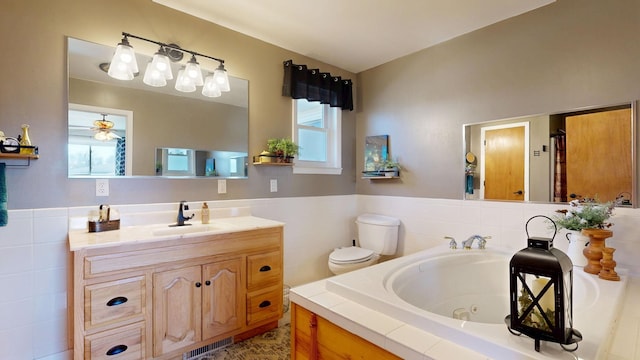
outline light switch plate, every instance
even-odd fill
[[[96,192],[96,196],[109,196],[109,180],[107,179],[96,179],[96,186],[95,190]]]
[[[226,184],[226,180],[222,179],[219,179],[218,182],[218,194],[225,194],[227,191]]]
[[[277,183],[277,179],[271,179],[270,182],[270,192],[277,192],[278,190]]]

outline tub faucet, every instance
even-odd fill
[[[449,245],[450,249],[457,249],[457,245],[456,241],[453,237],[447,236],[445,236],[444,239],[450,240]]]
[[[184,216],[183,210],[189,210],[189,208],[185,201],[180,201],[177,218],[177,222],[174,226],[179,226],[192,225],[190,224],[185,224],[185,221],[192,219],[194,217],[194,213],[190,216]]]
[[[491,239],[491,236],[484,236],[484,237],[480,235],[473,235],[466,240],[462,242],[462,245],[464,249],[471,249],[474,240],[478,240],[478,249],[485,249],[487,239]]]

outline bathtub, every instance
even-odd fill
[[[583,339],[579,344],[578,350],[572,353],[563,350],[558,343],[542,341],[540,352],[534,351],[534,340],[524,335],[517,337],[508,331],[503,319],[509,314],[509,262],[514,251],[489,247],[485,250],[452,250],[447,247],[438,247],[328,279],[326,283],[327,290],[343,297],[482,354],[497,359],[605,359],[626,285],[625,271],[621,270],[622,280],[618,282],[606,281],[586,273],[579,267],[574,268],[573,310],[574,328],[582,333]]]

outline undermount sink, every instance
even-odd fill
[[[218,223],[214,224],[198,224],[179,226],[166,226],[153,228],[151,232],[154,236],[175,235],[204,232],[214,231],[225,230],[232,228],[232,226],[227,224]]]

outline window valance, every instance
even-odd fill
[[[284,62],[284,77],[282,95],[297,99],[305,98],[309,101],[318,101],[324,104],[328,104],[332,107],[339,107],[344,110],[353,110],[352,81],[349,79],[343,79],[339,76],[331,76],[331,74],[326,72],[322,72],[318,69],[308,69],[306,65],[301,65],[293,64],[292,60],[288,60]]]

